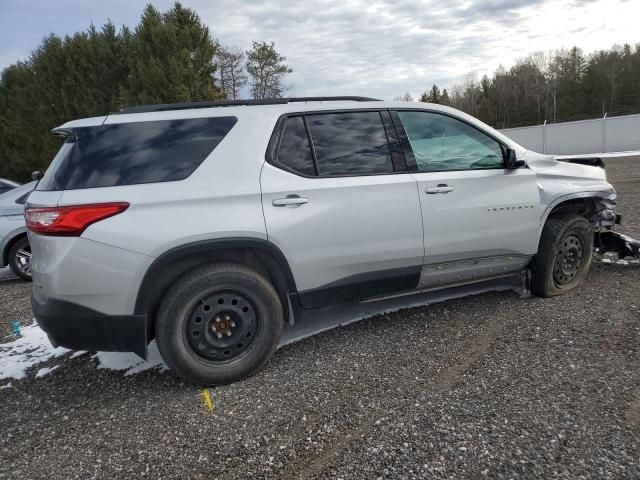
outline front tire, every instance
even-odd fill
[[[271,284],[263,277],[251,269],[237,264],[216,264],[203,266],[184,275],[170,289],[160,306],[155,327],[156,340],[163,359],[180,377],[197,384],[207,386],[226,384],[248,377],[263,367],[277,347],[283,324],[283,311],[278,295]]]
[[[532,262],[532,274],[531,289],[534,294],[543,297],[550,297],[566,293],[577,287],[585,278],[592,261],[593,243],[593,233],[590,223],[583,217],[576,215],[548,218],[543,230],[538,251]]]
[[[25,236],[14,242],[9,251],[8,254],[9,265],[14,274],[26,281],[32,281],[31,266],[31,247],[28,238]]]

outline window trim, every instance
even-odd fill
[[[430,109],[418,108],[420,109],[399,109],[390,109],[391,118],[398,133],[409,171],[413,173],[423,173],[421,174],[448,172],[469,171],[502,170],[508,170],[505,165],[508,146],[503,142],[490,133],[455,115],[446,112]],[[502,154],[502,166],[496,167],[466,168],[447,169],[423,171],[419,171],[410,142],[400,118],[398,112],[415,112],[430,113],[445,116],[459,121],[485,135],[495,141],[500,147]]]
[[[276,122],[265,155],[266,162],[275,167],[303,178],[316,179],[346,178],[355,177],[367,177],[385,175],[407,174],[411,173],[409,169],[399,135],[393,121],[391,123],[394,127],[394,139],[396,151],[396,158],[394,158],[394,149],[389,134],[388,126],[386,125],[384,113],[390,113],[388,108],[361,108],[357,109],[333,109],[289,112],[280,116]],[[366,112],[379,112],[381,124],[385,132],[391,160],[394,170],[390,172],[383,172],[359,174],[320,175],[312,135],[307,123],[306,116],[327,114],[346,113],[363,113]],[[301,173],[277,161],[285,125],[288,118],[298,116],[303,117],[314,164],[316,175],[312,176]],[[399,162],[398,152],[403,154],[402,163]],[[402,169],[396,170],[396,166]]]

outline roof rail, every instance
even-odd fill
[[[223,100],[175,103],[148,105],[125,107],[116,112],[120,114],[156,112],[161,111],[219,107],[238,106],[271,105],[286,104],[296,102],[337,101],[354,101],[358,102],[369,101],[380,101],[379,99],[356,96],[329,96],[325,97],[305,97],[283,98],[258,99],[244,100]]]
[[[353,101],[360,102],[377,101],[381,101],[380,99],[358,96],[322,96],[318,97],[299,97],[287,98],[288,102],[302,102],[325,101]]]

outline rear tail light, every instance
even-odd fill
[[[80,236],[84,231],[88,227],[92,224],[123,212],[129,207],[129,203],[123,202],[108,203],[40,208],[29,208],[25,210],[25,216],[27,227],[32,231],[43,235],[62,236]]]

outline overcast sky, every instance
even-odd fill
[[[332,0],[320,1],[182,0],[183,4],[195,9],[210,28],[211,34],[223,42],[248,48],[253,40],[274,41],[294,72],[290,76],[291,94],[296,96],[351,94],[374,96],[388,100],[407,91],[415,95],[436,83],[441,86],[450,86],[462,79],[467,72],[490,73],[501,64],[509,68],[516,59],[534,51],[580,46],[587,53],[616,44],[640,43],[640,0],[436,0],[414,1],[406,0]],[[45,35],[51,32],[62,35],[85,29],[92,22],[98,26],[110,19],[117,25],[135,25],[146,2],[135,0],[0,0],[0,69],[27,57]],[[159,9],[166,9],[174,3],[169,0],[152,0]]]

